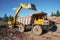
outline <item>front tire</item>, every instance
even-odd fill
[[[37,25],[33,27],[33,33],[37,35],[41,35],[42,34],[42,30],[41,26]]]

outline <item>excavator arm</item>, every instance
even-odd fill
[[[22,3],[21,3],[17,10],[16,11],[14,15],[14,22],[16,25],[16,19],[18,14],[22,8],[27,8],[27,5],[26,5]]]
[[[36,10],[35,5],[31,4],[26,5],[22,3],[21,3],[17,10],[16,11],[14,15],[14,17],[13,21],[8,21],[8,24],[13,25],[11,24],[15,24],[15,26],[17,22],[16,21],[17,16],[21,9],[24,8],[29,9]]]

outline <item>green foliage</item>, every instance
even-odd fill
[[[59,10],[57,10],[56,15],[57,17],[60,16]]]
[[[51,15],[52,16],[55,14],[52,12]]]
[[[8,21],[8,17],[6,13],[5,12],[3,19],[3,21]]]
[[[60,15],[60,13],[58,9],[56,13],[53,13],[52,11],[51,16],[55,16],[59,17]]]
[[[8,19],[8,20],[13,21],[13,17],[10,15]]]
[[[3,21],[10,21],[8,20],[12,21],[13,19],[13,18],[10,14],[9,18],[6,13],[5,13],[3,17]]]

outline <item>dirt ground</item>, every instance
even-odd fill
[[[18,29],[9,29],[8,31],[7,29],[0,29],[0,40],[60,40],[60,23],[56,23],[57,26],[57,30],[55,32],[49,31],[50,32],[44,33],[45,34],[39,35],[38,37],[37,35],[34,34],[32,31],[24,32],[23,33],[20,33],[19,31],[17,31]],[[55,19],[55,18],[51,18],[51,19]],[[59,21],[60,19],[58,19]],[[56,19],[57,19],[57,18]]]
[[[8,31],[2,30],[4,31],[0,33],[0,40],[60,40],[60,32],[55,31],[57,32],[51,32],[51,31],[44,34],[38,36],[33,33],[32,31],[21,33],[19,31],[11,32],[13,31],[6,32]]]

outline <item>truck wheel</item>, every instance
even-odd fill
[[[42,30],[41,26],[37,25],[35,27],[34,25],[33,32],[33,33],[37,35],[41,35],[42,34]]]
[[[19,26],[19,30],[20,32],[24,32],[24,27],[21,23]]]
[[[9,25],[8,28],[12,29],[14,27],[11,25]]]

